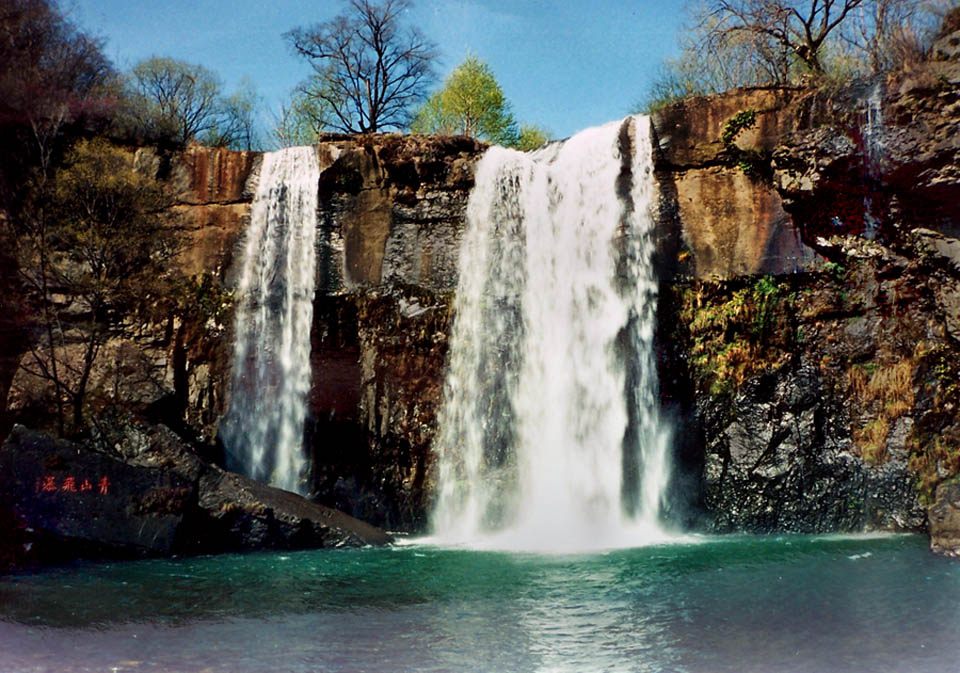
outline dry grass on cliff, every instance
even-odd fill
[[[887,459],[887,441],[892,422],[911,411],[915,404],[914,377],[916,367],[913,358],[906,357],[892,364],[884,365],[872,364],[851,366],[847,372],[847,383],[852,397],[870,420],[853,432],[854,444],[859,447],[864,461],[877,465]]]
[[[848,370],[847,377],[850,389],[854,396],[864,407],[869,408],[879,404],[882,413],[889,418],[900,416],[912,409],[914,402],[914,387],[913,382],[915,366],[912,358],[904,358],[895,364],[888,366],[874,366],[870,368],[855,365]]]
[[[908,467],[918,478],[918,487],[921,493],[928,499],[932,501],[936,488],[943,480],[960,473],[960,447],[957,443],[957,438],[936,436],[925,442],[915,440],[912,454],[909,459]]]

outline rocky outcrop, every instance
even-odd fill
[[[960,97],[960,62],[930,61],[905,73],[856,85],[836,92],[817,92],[798,102],[797,116],[805,124],[783,139],[773,155],[773,180],[806,243],[819,249],[819,239],[837,235],[871,235],[894,245],[918,224],[956,238],[960,231],[960,216],[955,205],[960,196],[960,174],[956,163],[960,145],[956,131],[959,115],[956,104]]]
[[[947,556],[960,558],[960,480],[954,480],[940,484],[937,489],[936,498],[929,512],[929,529],[931,540],[931,548],[934,552]]]
[[[459,244],[469,192],[473,182],[473,165],[485,146],[470,138],[460,137],[375,135],[347,138],[332,136],[318,150],[337,156],[320,177],[321,219],[320,267],[317,290],[329,294],[362,288],[408,286],[443,292],[452,290],[456,282]]]
[[[432,455],[430,450],[441,393],[452,290],[456,283],[459,245],[475,163],[485,146],[465,137],[386,136],[354,137],[329,136],[319,150],[333,157],[320,179],[321,203],[318,284],[313,333],[313,379],[307,441],[314,467],[313,486],[317,500],[390,529],[422,530],[426,523]]]
[[[287,492],[258,483],[204,462],[170,430],[162,426],[145,427],[121,421],[85,444],[60,440],[16,426],[0,450],[0,474],[4,475],[0,504],[3,519],[15,533],[12,548],[4,549],[7,565],[48,563],[77,557],[120,558],[266,549],[296,549],[386,544],[391,539],[383,532],[349,516]]]
[[[960,113],[956,62],[932,61],[885,80],[861,81],[836,90],[743,92],[688,102],[662,115],[660,172],[680,175],[666,180],[665,200],[677,199],[683,238],[679,261],[668,268],[661,311],[662,377],[666,400],[678,409],[683,429],[678,447],[681,483],[696,483],[703,525],[718,531],[823,531],[876,529],[949,530],[950,499],[943,485],[960,471],[960,426],[957,421],[960,342],[958,338],[958,182]],[[722,187],[709,174],[729,177],[734,170],[755,184],[744,192],[772,200],[803,251],[803,265],[762,268],[758,256],[736,253],[742,236],[762,231],[749,216],[712,219],[709,202],[685,206],[675,186],[686,180],[704,192]],[[685,134],[669,135],[669,122],[680,123],[702,107],[717,108]],[[753,123],[721,140],[733,122],[751,118]],[[723,191],[714,197],[721,204],[741,197]],[[725,222],[731,233],[723,234],[713,221]],[[949,543],[933,543],[934,550],[949,548]],[[766,208],[750,206],[754,218]]]
[[[789,215],[785,212],[780,195],[763,175],[762,166],[783,136],[793,128],[792,105],[801,93],[793,89],[741,89],[726,94],[686,100],[655,115],[653,120],[658,150],[656,169],[666,217],[674,219],[682,240],[681,254],[689,259],[685,264],[697,278],[728,278],[743,274],[766,273],[790,273],[809,267],[816,259],[815,253],[802,241]],[[725,128],[740,112],[752,111],[755,120],[724,143]],[[752,170],[753,163],[761,167],[759,174]]]
[[[690,282],[676,286],[667,301],[679,319],[664,337],[672,354],[665,385],[671,397],[689,401],[687,442],[697,437],[686,449],[689,470],[698,476],[710,527],[719,530],[823,532],[866,529],[923,530],[924,503],[944,471],[957,470],[945,439],[958,431],[950,410],[956,402],[951,382],[953,345],[942,320],[936,320],[935,285],[924,262],[910,262],[876,245],[870,249],[876,256],[848,260],[848,266],[777,278],[764,276],[721,283]]]

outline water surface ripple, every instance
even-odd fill
[[[0,672],[107,671],[261,672],[272,671],[638,671],[820,673],[838,671],[956,673],[960,653],[960,565],[931,556],[918,536],[882,537],[729,537],[584,555],[544,555],[462,550],[413,545],[398,548],[260,554],[118,563],[81,564],[0,580]]]

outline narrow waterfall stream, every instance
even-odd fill
[[[316,260],[315,246],[319,167],[315,149],[297,146],[264,155],[258,189],[252,207],[238,286],[230,408],[223,423],[222,432],[229,468],[281,488],[304,493],[306,461],[302,447],[307,396],[310,386],[310,330],[312,321]]]
[[[462,245],[448,375],[438,429],[439,493],[432,521],[437,542],[523,549],[590,549],[636,545],[665,537],[659,523],[662,494],[667,482],[667,428],[660,418],[653,342],[657,289],[652,263],[653,248],[651,206],[654,191],[649,118],[633,117],[582,132],[530,155],[494,146],[480,160],[467,212],[467,231]]]

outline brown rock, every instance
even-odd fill
[[[756,124],[738,135],[736,142],[741,148],[772,150],[786,133],[793,129],[794,119],[787,110],[789,104],[797,95],[797,90],[784,88],[740,88],[721,94],[687,99],[654,115],[654,122],[661,156],[658,163],[674,168],[691,167],[721,161],[720,155],[724,149],[720,139],[727,121],[741,111],[750,109],[757,111]]]
[[[683,226],[683,237],[694,258],[697,278],[727,278],[744,274],[771,273],[791,273],[808,265],[814,258],[814,253],[801,242],[789,216],[784,212],[779,195],[771,188],[750,178],[738,169],[714,168],[684,171],[675,181],[679,213]]]
[[[336,136],[317,150],[332,158],[320,179],[320,196],[324,214],[322,218],[318,291],[333,292],[386,285],[411,284],[433,290],[447,291],[455,286],[457,254],[469,192],[473,184],[473,166],[486,145],[466,137],[373,135],[353,138]]]
[[[935,501],[928,512],[931,551],[941,555],[960,558],[960,479],[942,483],[937,487]]]
[[[175,206],[172,211],[178,218],[178,224],[183,230],[183,247],[178,259],[178,265],[181,272],[188,276],[204,273],[213,273],[218,277],[224,277],[233,264],[239,241],[249,221],[250,203],[232,203],[186,206]]]
[[[960,30],[947,34],[940,38],[934,43],[931,55],[933,59],[946,61],[951,60],[960,60]]]
[[[53,439],[17,426],[0,449],[0,475],[4,476],[0,496],[0,507],[12,513],[36,534],[40,562],[78,556],[117,556],[168,555],[176,550],[178,533],[184,520],[185,506],[195,488],[186,480],[169,470],[131,466],[114,457],[86,449],[67,441]]]
[[[393,539],[381,530],[331,508],[313,503],[295,494],[265,485],[242,476],[217,469],[211,469],[206,472],[199,482],[199,508],[204,514],[204,521],[196,527],[200,536],[196,541],[201,552],[211,548],[221,551],[237,551],[255,549],[285,549],[341,547],[388,544]]]
[[[178,203],[197,205],[214,203],[225,204],[251,201],[252,194],[248,188],[248,181],[261,159],[261,153],[231,150],[224,148],[214,148],[198,145],[192,145],[173,158],[169,181]]]

